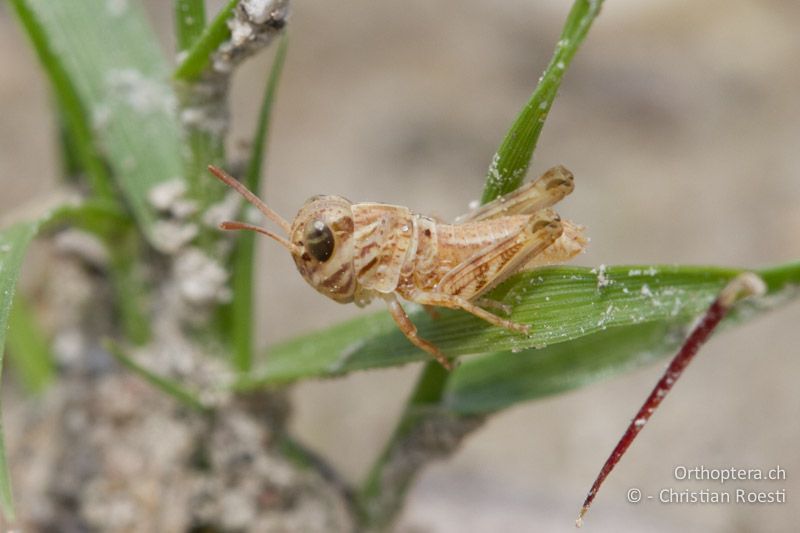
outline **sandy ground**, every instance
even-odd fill
[[[760,266],[800,258],[800,103],[796,97],[800,88],[800,4],[792,1],[609,1],[568,74],[540,142],[532,173],[563,163],[576,173],[577,187],[560,212],[588,226],[593,243],[580,264],[682,263]],[[450,219],[480,194],[483,176],[496,146],[546,64],[567,9],[566,2],[474,1],[378,3],[317,1],[295,2],[290,51],[274,124],[265,197],[276,210],[290,217],[309,195],[328,192],[360,200],[389,201]],[[585,526],[594,531],[795,531],[800,512],[800,440],[797,342],[800,307],[796,304],[715,339],[702,353],[604,488]],[[491,531],[568,531],[594,475],[662,368],[657,365],[574,392],[514,408],[494,418],[452,459],[427,470],[416,486],[399,528],[405,531],[466,532]],[[361,477],[389,431],[419,368],[410,367],[297,386],[295,429],[354,479]],[[47,191],[56,182],[57,165],[47,88],[26,42],[3,5],[0,18],[0,209],[6,210]],[[260,251],[260,333],[265,344],[332,323],[360,312],[322,299],[304,284],[280,249],[266,242]],[[677,466],[786,468],[787,481],[741,484],[759,490],[786,489],[786,504],[743,505],[626,503],[626,490],[636,487],[656,496],[661,488],[731,490],[741,485],[675,481],[672,470]],[[235,80],[233,153],[252,128],[268,61],[266,56],[247,65]],[[166,8],[151,0],[151,14],[164,33],[170,28]]]

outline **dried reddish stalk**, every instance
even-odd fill
[[[605,463],[593,484],[586,498],[576,521],[576,526],[580,528],[584,516],[588,511],[601,485],[616,465],[691,361],[735,303],[748,296],[764,294],[766,288],[763,281],[753,273],[743,273],[732,280],[723,288],[719,295],[709,307],[698,324],[693,330],[633,419]]]

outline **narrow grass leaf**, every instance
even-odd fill
[[[9,316],[8,323],[7,341],[9,360],[25,387],[33,393],[40,393],[51,383],[56,374],[54,360],[50,347],[50,343],[45,333],[38,324],[35,314],[26,298],[19,293],[14,300]]]
[[[61,99],[63,94],[70,96],[62,104],[65,114],[83,116],[85,131],[87,120],[91,129],[78,137],[90,145],[89,136],[94,138],[112,171],[113,176],[145,233],[152,238],[155,215],[147,199],[150,189],[158,183],[181,178],[182,172],[175,97],[169,82],[169,70],[158,45],[158,40],[145,18],[140,4],[132,2],[108,2],[101,0],[86,0],[79,2],[53,2],[45,0],[12,0],[19,13],[26,12],[31,23],[25,26],[34,42],[45,40],[47,55],[40,54]]]
[[[213,54],[220,45],[230,37],[230,30],[227,25],[228,19],[232,16],[232,12],[240,0],[229,0],[193,44],[175,71],[174,77],[181,80],[190,81],[198,78],[209,65]]]
[[[234,367],[241,372],[248,372],[252,366],[253,352],[253,329],[254,309],[253,303],[255,235],[249,232],[242,232],[238,239],[233,258],[232,281],[233,296],[231,311],[231,326],[234,348]],[[270,120],[272,113],[273,105],[287,50],[287,38],[284,32],[279,42],[269,75],[258,119],[256,131],[252,141],[252,150],[244,181],[246,186],[253,191],[260,190],[264,155],[266,151]]]
[[[201,36],[205,26],[205,0],[174,0],[174,23],[176,32],[177,49],[179,53],[190,48],[198,39]]]
[[[500,352],[466,359],[448,382],[442,404],[458,414],[476,414],[491,413],[521,402],[559,393],[646,364],[655,359],[667,355],[679,346],[687,322],[670,322],[660,321],[612,328],[565,343],[556,344],[540,349],[529,349],[518,353]]]
[[[0,372],[2,368],[2,363],[9,317],[11,310],[18,277],[28,244],[35,235],[38,229],[38,223],[20,223],[0,231]],[[4,440],[2,430],[2,426],[0,422],[0,510],[9,521],[13,520],[14,514],[13,499],[11,489],[10,475],[6,458]]]
[[[207,406],[201,401],[197,395],[172,379],[159,375],[153,372],[137,362],[132,358],[117,344],[108,339],[104,344],[109,353],[123,366],[137,374],[150,384],[193,410],[204,411],[208,410]]]
[[[64,157],[66,172],[76,171],[81,167],[86,170],[88,180],[94,194],[107,200],[111,200],[113,195],[111,179],[100,154],[95,140],[85,104],[70,74],[63,64],[62,57],[55,49],[47,29],[42,24],[40,19],[28,0],[10,0],[12,5],[39,58],[45,72],[50,79],[61,115],[65,150]]]
[[[685,266],[617,266],[599,269],[576,267],[550,267],[516,275],[489,294],[490,298],[502,301],[514,307],[510,319],[533,325],[530,335],[518,335],[490,325],[464,312],[445,310],[436,321],[420,311],[411,317],[419,327],[420,335],[437,345],[449,356],[495,352],[516,352],[569,342],[617,328],[654,323],[670,325],[686,323],[704,310],[724,284],[743,270],[730,268]],[[282,383],[304,378],[333,376],[361,369],[394,366],[420,360],[427,360],[427,355],[413,347],[396,327],[387,313],[375,313],[279,344],[271,349],[264,367],[257,373],[237,384],[243,387]],[[768,297],[755,300],[768,302],[776,298],[795,298],[798,293],[789,289],[800,282],[800,262],[757,272],[769,285]]]
[[[124,213],[114,204],[99,200],[87,200],[78,204],[72,205],[64,205],[56,208],[47,213],[41,218],[42,226],[42,231],[51,231],[67,225],[71,227],[83,230],[96,236],[102,240],[114,239],[131,228],[132,222],[131,218]]]
[[[482,197],[482,203],[486,203],[519,187],[525,177],[543,126],[555,98],[565,72],[592,24],[599,13],[603,0],[576,0],[568,16],[553,56],[530,99],[517,117],[493,159],[489,169]]]

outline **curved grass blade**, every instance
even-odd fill
[[[463,312],[446,311],[435,321],[419,311],[412,318],[418,324],[421,336],[433,342],[450,356],[504,351],[503,359],[525,360],[524,350],[569,343],[581,338],[600,334],[621,340],[624,336],[613,334],[614,329],[642,325],[641,336],[645,325],[658,324],[670,328],[690,321],[707,307],[724,284],[743,270],[730,268],[683,266],[652,267],[640,266],[618,266],[598,270],[579,267],[550,267],[514,276],[488,296],[513,306],[512,320],[532,324],[532,332],[526,337],[493,327]],[[283,383],[310,377],[328,377],[362,369],[393,366],[426,359],[427,355],[414,348],[396,328],[387,313],[378,313],[342,323],[331,328],[282,343],[272,348],[262,371],[244,379],[236,386],[251,387]],[[800,283],[800,262],[756,272],[765,279],[769,288],[767,297],[755,300],[753,311],[767,310],[774,297],[797,297],[790,287]],[[466,361],[454,376],[475,363]],[[667,330],[650,331],[651,339]]]
[[[126,353],[120,346],[110,340],[105,340],[104,345],[105,349],[123,366],[137,375],[161,391],[172,397],[185,406],[193,410],[201,412],[208,412],[209,408],[200,400],[197,394],[191,391],[172,379],[157,374],[140,364]]]
[[[68,171],[76,170],[81,167],[86,169],[90,186],[95,195],[110,201],[113,197],[111,180],[96,144],[85,106],[77,89],[59,56],[54,49],[48,33],[27,0],[11,0],[12,5],[25,31],[28,35],[45,71],[50,78],[62,117],[64,131],[62,135],[70,144],[71,152],[65,152]],[[75,160],[68,160],[74,152]]]
[[[177,49],[179,53],[190,48],[197,40],[201,36],[205,26],[206,17],[205,10],[205,0],[174,0],[174,21]]]
[[[38,230],[38,223],[20,223],[0,231],[0,371],[2,367],[2,362],[8,321],[21,265],[28,245]],[[9,471],[7,465],[2,427],[0,422],[0,509],[5,517],[11,522],[14,517],[14,510]]]
[[[50,231],[66,225],[91,233],[103,240],[115,239],[132,228],[133,220],[114,204],[99,200],[88,200],[78,204],[59,206],[41,217],[42,231]]]
[[[233,297],[231,307],[230,327],[232,332],[234,366],[238,371],[247,372],[251,369],[254,350],[253,345],[253,277],[255,242],[255,235],[245,231],[238,239],[233,257],[232,282]],[[260,187],[264,155],[266,151],[270,121],[274,100],[285,59],[288,41],[285,32],[280,39],[269,75],[260,111],[256,130],[252,143],[252,151],[244,179],[245,184],[251,191],[258,191]]]
[[[240,0],[229,0],[194,43],[174,73],[174,78],[186,81],[194,80],[200,76],[210,63],[211,57],[220,44],[230,37],[230,30],[227,25],[227,21],[232,15],[233,10]]]
[[[56,373],[55,363],[50,347],[49,339],[41,328],[30,304],[22,294],[18,294],[15,298],[9,315],[7,337],[8,353],[10,362],[28,391],[35,394],[41,393],[54,380]]]
[[[514,122],[493,159],[488,172],[486,183],[481,200],[484,204],[519,187],[526,174],[541,131],[561,83],[563,76],[571,61],[587,34],[592,23],[599,13],[604,0],[576,0],[568,16],[552,58],[531,97]]]
[[[182,174],[178,123],[175,114],[175,96],[168,82],[169,72],[152,28],[148,25],[139,4],[131,2],[106,2],[102,0],[86,0],[79,2],[52,2],[44,0],[12,0],[51,77],[65,113],[76,117],[70,123],[84,124],[76,138],[87,144],[99,146],[118,184],[145,234],[153,238],[152,227],[156,217],[147,200],[148,191],[157,183],[180,178]],[[93,168],[98,167],[97,161],[92,160]]]
[[[460,414],[492,413],[518,403],[570,390],[609,376],[642,366],[675,350],[679,345],[688,321],[676,322],[654,322],[613,328],[564,343],[552,345],[542,349],[530,349],[517,353],[503,352],[488,354],[464,361],[448,382],[443,403],[449,409]]]
[[[540,350],[531,349],[518,353],[495,353],[465,360],[449,381],[442,404],[459,414],[480,414],[493,412],[520,402],[569,390],[608,376],[647,364],[653,360],[673,354],[684,340],[692,320],[661,321],[617,327],[565,343],[552,345]],[[767,297],[744,302],[733,309],[723,323],[724,328],[730,327],[760,313],[776,307],[800,295],[799,265],[795,263],[759,272],[768,286]]]

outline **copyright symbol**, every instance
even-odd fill
[[[628,502],[633,503],[640,503],[642,496],[641,490],[637,488],[632,488],[627,491],[627,498]]]

